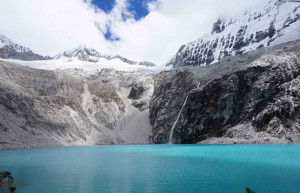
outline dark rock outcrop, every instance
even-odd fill
[[[140,85],[138,85],[135,83],[133,83],[131,87],[131,88],[128,98],[130,99],[137,100],[135,99],[140,99],[141,96],[145,91],[144,87]]]
[[[146,61],[141,62],[137,63],[142,66],[152,67],[156,66],[154,63]]]
[[[225,26],[224,20],[223,22],[221,19],[218,19],[217,22],[216,21],[213,25],[212,35],[214,33],[221,33],[223,30],[224,32]]]
[[[5,59],[13,59],[27,61],[40,60],[44,60],[49,58],[33,53],[31,50],[24,52],[18,52],[14,50],[7,46],[2,47],[4,48],[0,48],[0,58]]]

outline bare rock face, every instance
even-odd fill
[[[149,123],[144,124],[145,131],[134,130],[136,134],[135,139],[125,136],[126,132],[130,133],[135,121],[148,121],[148,113],[147,109],[153,90],[153,75],[148,73],[136,72],[123,72],[110,69],[104,69],[100,72],[92,76],[82,78],[68,75],[64,72],[51,71],[34,69],[7,62],[0,61],[0,149],[7,149],[39,147],[77,145],[113,144],[128,143],[147,143],[151,127]],[[127,99],[134,82],[144,86],[144,94],[137,99]],[[144,107],[141,111],[133,105],[134,102],[139,103],[144,103]]]
[[[183,71],[172,71],[165,75],[161,82],[159,86],[155,88],[150,104],[150,121],[153,127],[153,132],[149,140],[155,143],[167,143],[168,141],[170,130],[172,126],[175,121],[177,115],[180,110],[186,96],[189,91],[196,87],[196,82],[193,81],[193,73],[184,69]]]
[[[151,137],[152,143],[163,143],[167,142],[171,129],[181,108],[182,112],[174,130],[173,143],[196,143],[200,142],[211,143],[294,143],[300,142],[300,127],[299,123],[300,109],[300,97],[299,93],[300,73],[300,42],[298,41],[266,49],[262,49],[244,54],[240,56],[228,58],[216,64],[204,67],[187,67],[173,70],[167,74],[158,87],[155,88],[154,95],[150,104],[150,120],[153,127],[153,132]],[[186,106],[182,106],[187,95]]]
[[[72,141],[86,141],[86,134],[90,134],[92,130],[89,125],[83,123],[86,119],[80,105],[80,97],[83,90],[81,81],[65,75],[47,71],[31,69],[8,63],[1,62],[0,67],[0,110],[1,118],[0,122],[1,142],[1,149],[50,146],[64,145]],[[77,111],[76,116],[84,118],[76,122],[69,115]]]

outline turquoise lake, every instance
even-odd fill
[[[58,193],[62,192],[73,193],[111,192],[120,193],[134,192],[139,193],[145,192],[166,193],[188,192],[195,193],[244,193],[247,186],[257,193],[295,193],[300,192],[300,145],[293,145],[114,145],[74,147],[65,147],[0,151],[0,171],[4,170],[11,171],[15,180],[14,184],[17,188],[17,193]],[[8,188],[0,187],[0,193],[6,193]]]

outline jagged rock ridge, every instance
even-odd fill
[[[249,9],[241,16],[234,18],[220,18],[213,26],[211,33],[205,35],[199,39],[182,46],[174,57],[168,64],[176,67],[186,66],[207,65],[219,61],[223,58],[239,54],[262,47],[266,47],[280,44],[286,42],[300,39],[300,2],[291,0],[266,0],[259,5]]]

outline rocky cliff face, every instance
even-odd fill
[[[248,10],[241,16],[234,18],[221,18],[217,20],[213,26],[211,33],[205,35],[199,39],[182,46],[174,57],[168,64],[175,67],[188,66],[207,65],[219,61],[223,58],[239,54],[262,47],[266,47],[280,44],[286,42],[300,39],[300,2],[291,0],[265,0],[264,2]]]
[[[290,143],[300,142],[300,127],[299,123],[300,113],[299,103],[300,63],[300,41],[290,43],[268,48],[268,49],[263,48],[235,57],[229,57],[213,65],[201,67],[188,67],[175,69],[166,74],[159,85],[155,89],[150,105],[150,120],[153,127],[153,131],[151,135],[151,141],[154,143],[164,143],[168,142],[171,128],[175,121],[178,114],[182,107],[182,112],[174,129],[174,134],[172,137],[173,143],[196,143],[200,142],[211,143]],[[186,97],[187,99],[185,106],[182,106]]]
[[[12,59],[29,61],[34,60],[42,60],[49,59],[49,57],[46,57],[33,53],[30,49],[14,43],[14,42],[2,35],[0,35],[0,58],[5,59]]]
[[[20,66],[16,64],[0,61],[0,149],[55,146],[68,145],[108,144],[131,143],[147,143],[151,128],[148,119],[148,104],[153,91],[153,75],[149,73],[135,72],[123,72],[110,69],[104,69],[97,74],[85,77],[78,77],[69,75],[64,72],[41,70]],[[132,85],[138,85],[143,88],[143,92],[137,95],[133,98],[129,96],[132,89]],[[145,122],[142,128],[132,131],[132,126],[136,121],[141,121]],[[131,137],[124,134],[133,132],[136,134]]]

